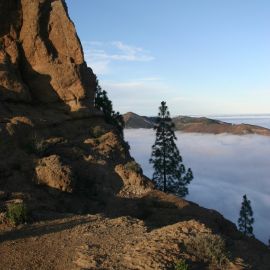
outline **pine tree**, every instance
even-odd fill
[[[182,162],[182,158],[178,149],[175,143],[176,137],[174,131],[174,124],[170,116],[166,102],[162,101],[159,109],[159,113],[157,118],[157,122],[154,128],[156,132],[156,137],[154,145],[152,147],[152,153],[149,162],[153,164],[154,171],[153,178],[157,188],[165,192],[173,193],[179,196],[184,197],[188,194],[188,190],[187,186],[193,178],[193,174],[191,169],[186,170]]]
[[[123,135],[124,121],[122,115],[118,112],[113,111],[113,106],[111,101],[108,97],[107,92],[101,88],[97,80],[96,82],[95,101],[94,105],[97,109],[101,110],[104,114],[106,122],[115,126],[121,135],[122,137]]]
[[[240,216],[238,220],[238,225],[239,229],[244,235],[249,236],[254,236],[252,224],[254,223],[253,213],[250,200],[248,200],[246,195],[244,195],[240,212]]]

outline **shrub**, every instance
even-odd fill
[[[178,270],[188,270],[188,265],[185,261],[184,259],[181,259],[177,261],[175,265],[175,268],[173,269]]]
[[[138,163],[134,161],[129,161],[131,162],[127,162],[124,166],[125,170],[132,172],[139,173],[143,172],[142,171],[141,167]]]
[[[111,101],[108,97],[108,96],[107,92],[100,87],[98,80],[96,82],[95,96],[94,105],[97,109],[101,110],[104,114],[105,120],[108,124],[114,125],[119,132],[122,137],[123,137],[124,122],[123,117],[120,113],[113,110],[113,106]]]
[[[47,149],[47,145],[46,145],[45,141],[36,139],[35,140],[33,143],[34,152],[37,154],[42,154]]]
[[[30,136],[24,144],[23,146],[26,152],[30,154],[35,154],[40,155],[44,153],[47,149],[48,147],[44,139],[41,138],[36,135],[38,134],[34,134]]]
[[[93,137],[95,138],[99,138],[101,136],[105,133],[103,128],[99,126],[95,126],[92,130],[91,132]]]
[[[128,141],[125,141],[126,146],[127,150],[130,150],[131,149],[129,144]]]
[[[209,234],[200,234],[191,238],[189,241],[186,246],[187,250],[188,253],[194,256],[198,259],[203,262],[208,263],[218,269],[222,269],[223,270],[227,268],[229,261],[228,257],[228,253],[226,251],[225,242],[220,236]]]
[[[7,217],[10,221],[16,225],[26,223],[28,219],[28,216],[27,209],[24,203],[14,203],[9,205],[8,204],[7,213]]]

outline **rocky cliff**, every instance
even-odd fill
[[[7,193],[6,197],[10,199],[19,193],[24,197],[35,200],[40,196],[48,196],[40,186],[48,187],[50,196],[62,196],[60,192],[80,194],[80,192],[88,190],[92,195],[99,194],[130,196],[145,192],[151,186],[142,175],[138,175],[136,183],[132,183],[133,172],[125,171],[125,164],[132,161],[126,144],[114,128],[105,122],[101,112],[94,109],[93,105],[96,83],[96,78],[91,69],[85,63],[81,44],[77,36],[74,26],[67,13],[67,7],[64,1],[14,0],[9,1],[1,0],[0,5],[0,136],[1,141],[0,164],[0,189]],[[37,200],[47,206],[46,200]],[[51,203],[60,201],[51,199]]]
[[[153,185],[142,173],[138,165],[130,156],[127,145],[114,127],[105,122],[103,115],[93,107],[96,78],[92,71],[85,63],[81,45],[72,22],[69,18],[64,0],[0,0],[0,199],[0,248],[1,260],[0,269],[172,269],[178,259],[185,258],[192,269],[214,269],[211,257],[187,249],[189,240],[207,236],[218,237],[226,242],[226,248],[231,254],[226,264],[229,269],[269,269],[270,254],[267,248],[259,241],[242,236],[233,224],[214,211],[204,209],[193,203],[153,190]],[[32,215],[32,224],[14,228],[6,221],[5,214],[7,205],[21,201],[25,202]],[[93,215],[77,216],[71,215],[58,213],[90,213]]]
[[[88,68],[84,60],[81,44],[77,37],[74,26],[67,15],[67,6],[61,1],[34,1],[28,0],[20,1],[11,0],[13,1],[1,1],[0,6],[0,42],[1,46],[0,55],[1,76],[0,87],[0,100],[13,102],[36,103],[53,104],[57,103],[67,105],[70,110],[78,110],[82,105],[89,106],[93,104],[95,76],[90,68]]]

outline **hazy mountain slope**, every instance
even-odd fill
[[[130,112],[126,113],[123,116],[126,128],[153,128],[154,125],[152,119],[147,118],[149,117],[140,116],[134,113]]]
[[[172,119],[175,124],[175,129],[178,131],[186,132],[219,134],[224,133],[234,134],[236,135],[255,134],[267,136],[270,136],[270,129],[254,125],[244,124],[232,124],[217,120],[211,119],[204,117],[197,117],[179,116],[177,117],[173,117]],[[125,128],[153,128],[155,123],[155,117],[140,116],[136,114],[129,112],[131,113],[124,114]]]

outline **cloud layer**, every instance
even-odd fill
[[[189,188],[190,194],[186,199],[196,202],[202,206],[218,210],[228,219],[236,224],[238,218],[243,195],[246,194],[251,201],[255,219],[254,229],[256,237],[265,242],[267,242],[270,236],[270,152],[270,138],[256,135],[238,136],[224,134],[220,135],[186,134],[176,132],[178,139],[177,143],[186,166],[192,168],[195,177]],[[125,130],[125,139],[130,143],[131,149],[131,153],[141,165],[145,174],[151,178],[153,170],[148,161],[151,153],[151,147],[154,141],[154,134],[152,130],[139,129],[135,130]]]

